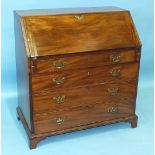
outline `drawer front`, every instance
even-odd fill
[[[59,112],[55,113],[54,112],[50,113],[46,113],[39,115],[34,115],[34,124],[35,134],[40,133],[62,130],[74,127],[85,125],[98,122],[106,121],[119,118],[131,116],[134,112],[134,105],[129,103],[127,104],[121,103],[117,103],[119,104],[113,103],[109,104],[109,102],[102,104],[97,104],[93,106],[88,106],[90,107],[80,109],[76,111]]]
[[[85,107],[95,104],[93,103],[100,104],[104,104],[107,102],[113,103],[117,103],[121,102],[125,104],[128,103],[134,104],[136,95],[136,81],[132,81],[128,82],[123,82],[113,83],[115,82],[107,83],[102,85],[87,87],[77,89],[59,90],[61,91],[54,90],[56,91],[47,92],[36,94],[33,95],[33,109],[34,113],[44,113],[52,111],[66,111],[75,110],[81,107]]]
[[[108,66],[95,68],[88,68],[84,70],[66,71],[65,71],[62,73],[54,73],[43,75],[38,75],[32,76],[32,90],[35,91],[42,91],[63,88],[63,89],[70,88],[85,86],[90,85],[94,85],[103,84],[110,81],[117,81],[121,80],[126,81],[137,79],[138,71],[138,63],[132,63],[134,64],[115,65]]]
[[[35,63],[36,69],[34,73],[43,73],[48,72],[63,71],[67,70],[84,69],[90,67],[98,67],[103,65],[118,64],[124,63],[133,62],[138,60],[138,54],[137,52],[133,50],[129,50],[123,51],[119,50],[121,51],[113,51],[97,52],[94,54],[84,54],[80,56],[74,55],[76,56],[70,56],[66,55],[53,57],[48,59],[39,59],[35,61]]]

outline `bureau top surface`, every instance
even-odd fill
[[[47,56],[52,55],[56,55],[73,53],[77,53],[102,50],[122,48],[139,47],[141,46],[141,44],[137,33],[131,17],[129,11],[125,10],[115,7],[96,7],[94,8],[85,8],[55,9],[39,10],[35,10],[15,11],[15,18],[17,18],[21,26],[21,29],[23,36],[28,57]]]
[[[46,9],[41,9],[25,10],[17,10],[15,11],[18,15],[23,16],[31,16],[46,15],[50,15],[54,14],[52,15],[59,14],[67,14],[80,13],[84,13],[105,12],[120,11],[125,11],[125,9],[122,9],[118,7],[111,6],[107,6],[105,7],[87,7],[71,8],[62,8]]]

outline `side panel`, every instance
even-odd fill
[[[16,64],[17,80],[18,98],[18,103],[21,110],[24,116],[29,128],[31,129],[31,125],[30,110],[30,104],[29,87],[29,75],[28,62],[28,58],[26,52],[25,47],[22,30],[20,22],[20,18],[14,11],[14,24],[15,38],[15,42],[16,60]]]

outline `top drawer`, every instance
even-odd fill
[[[139,59],[139,53],[133,50],[129,50],[123,51],[124,50],[121,50],[117,51],[109,51],[92,53],[78,54],[62,55],[58,56],[46,57],[42,57],[32,61],[35,69],[34,68],[33,73],[34,73],[55,72],[67,70],[78,69],[82,69],[92,67],[98,67],[104,65],[118,64],[131,62],[138,61]]]

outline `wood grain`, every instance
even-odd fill
[[[40,59],[33,60],[35,64],[35,71],[32,73],[38,73],[55,72],[59,72],[69,70],[83,69],[91,67],[97,67],[105,65],[108,65],[117,64],[111,60],[111,56],[120,56],[121,58],[119,64],[133,62],[140,60],[138,59],[137,58],[137,53],[139,53],[135,50],[128,50],[122,49],[124,50],[118,50],[100,51],[93,54],[91,53],[83,54],[82,56],[80,55],[75,54],[73,55],[64,55],[54,56],[50,58],[42,57],[38,58]],[[57,63],[60,62],[64,63],[64,65],[62,68],[58,68],[53,64],[56,63]]]
[[[116,65],[100,67],[96,68],[88,68],[84,70],[65,71],[56,73],[47,74],[37,75],[37,74],[32,76],[32,90],[35,92],[51,90],[58,89],[64,89],[68,88],[81,87],[89,85],[103,84],[109,81],[121,81],[119,80],[127,81],[137,79],[138,69],[138,63],[134,63],[132,64]],[[111,71],[116,69],[119,69],[120,71],[120,76],[118,77],[114,77],[111,75]],[[63,83],[58,85],[54,81],[53,83],[53,78],[60,79],[65,78]]]
[[[81,14],[60,15],[30,16],[23,16],[22,21],[24,28],[27,39],[28,37],[29,51],[29,57],[43,56],[68,53],[75,53],[89,51],[93,51],[105,49],[114,49],[122,47],[139,47],[141,46],[136,32],[130,19],[129,12],[125,11],[121,11],[123,12],[95,13],[91,14],[87,13],[82,14],[83,19],[79,20],[75,16],[81,16]]]
[[[117,103],[121,102],[125,104],[128,103],[134,104],[134,100],[136,93],[136,87],[135,85],[136,81],[124,82],[120,81],[122,82],[115,83],[113,82],[102,85],[84,87],[77,89],[71,89],[65,90],[67,89],[60,90],[56,90],[49,92],[34,94],[33,99],[33,106],[34,114],[37,113],[46,113],[52,111],[52,112],[57,111],[67,111],[76,110],[82,107],[86,107],[95,104],[103,104],[107,102],[112,103]],[[111,96],[108,91],[108,88],[119,88],[118,94],[114,96]],[[65,99],[63,103],[58,103],[53,100],[53,97],[57,97],[59,96],[65,96]]]
[[[55,112],[40,114],[42,115],[38,114],[34,115],[34,128],[36,133],[41,133],[50,131],[61,130],[69,128],[76,126],[79,126],[93,123],[98,122],[110,120],[129,116],[133,114],[134,113],[133,104],[129,103],[123,104],[125,103],[109,103],[107,100],[107,103],[102,104],[98,104],[91,106],[86,107],[88,108],[82,108],[78,110],[74,111],[60,112],[53,113]],[[116,113],[108,113],[107,110],[111,107],[116,107],[120,110]],[[62,124],[57,124],[56,119],[60,118],[64,119],[64,123]]]

